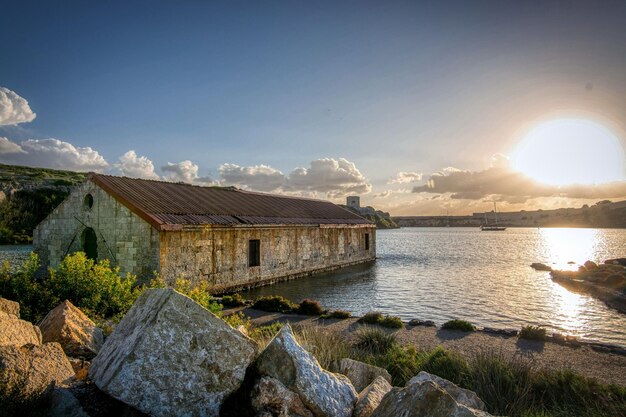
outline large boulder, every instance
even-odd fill
[[[17,389],[23,396],[40,395],[54,386],[65,386],[73,382],[74,372],[61,347],[58,343],[47,343],[42,345],[6,346],[0,346],[0,378],[1,384],[10,389]]]
[[[386,378],[379,376],[368,386],[360,393],[356,404],[354,410],[352,417],[369,417],[379,405],[383,398],[392,388],[391,384],[387,380]]]
[[[50,404],[46,414],[47,417],[89,417],[73,394],[67,388],[55,388],[51,394],[49,400]]]
[[[491,416],[487,412],[469,407],[456,401],[448,392],[432,380],[427,380],[422,382],[410,384],[403,388],[392,388],[383,398],[379,405],[370,416],[373,417],[387,417],[391,416],[414,417],[484,417]]]
[[[39,326],[42,332],[43,342],[58,342],[68,356],[77,357],[92,358],[97,354],[103,343],[103,331],[79,309],[73,305],[70,301],[66,300],[50,311],[42,321]]]
[[[360,392],[370,384],[378,377],[383,377],[387,382],[391,383],[391,375],[385,369],[347,358],[332,362],[330,369],[333,372],[339,373],[348,377],[352,383],[357,392]]]
[[[0,311],[16,316],[18,319],[20,316],[20,306],[18,302],[13,301],[0,297]]]
[[[299,345],[295,339],[290,325],[286,324],[268,345],[259,357],[256,364],[256,370],[262,376],[269,376],[278,380],[286,387],[297,394],[309,410],[317,417],[350,417],[357,398],[357,393],[347,377],[343,375],[331,373],[322,369],[316,359]]]
[[[107,339],[89,368],[89,376],[102,391],[152,416],[184,415],[189,416],[217,416],[224,398],[236,390],[241,385],[248,367],[256,356],[257,348],[254,342],[229,326],[223,321],[189,298],[171,289],[148,289],[143,292],[130,310]]]
[[[306,408],[299,395],[288,389],[277,379],[270,377],[262,377],[255,385],[251,394],[251,403],[254,410],[257,415],[261,415],[265,414],[278,417],[313,417],[313,413]]]
[[[41,345],[42,341],[42,336],[38,327],[33,325],[29,322],[19,319],[15,315],[0,311],[0,346],[5,345],[21,346],[26,344]]]
[[[455,401],[474,409],[485,410],[485,403],[472,391],[458,387],[457,385],[450,381],[435,375],[422,371],[418,375],[409,380],[406,385],[417,384],[427,381],[433,381],[451,395]]]

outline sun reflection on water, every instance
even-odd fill
[[[545,254],[545,259],[550,261],[553,269],[566,270],[575,270],[587,260],[596,260],[595,255],[601,236],[598,229],[555,228],[551,229],[540,229],[539,233],[541,238],[539,244],[543,246],[543,251]]]

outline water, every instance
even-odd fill
[[[246,293],[247,297],[277,294],[298,302],[305,298],[316,299],[329,308],[347,310],[357,315],[374,310],[399,316],[406,320],[416,318],[434,321],[439,324],[454,318],[465,319],[480,326],[518,329],[525,325],[544,325],[550,330],[586,339],[626,346],[626,317],[593,298],[571,292],[551,281],[547,272],[538,272],[528,266],[533,262],[543,262],[559,269],[576,268],[570,261],[580,264],[587,260],[602,261],[609,258],[626,256],[626,229],[552,229],[510,228],[503,232],[484,232],[471,228],[403,228],[377,231],[377,261],[372,265],[355,267],[251,290]]]
[[[14,270],[20,266],[28,257],[30,253],[33,249],[33,245],[0,245],[0,265],[3,265],[5,261],[9,261],[12,270]]]

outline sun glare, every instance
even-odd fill
[[[583,119],[559,119],[545,122],[532,129],[524,138],[511,155],[511,164],[512,168],[525,174],[534,179],[543,183],[557,185],[606,183],[625,179],[624,150],[617,136],[604,126],[594,121]]]

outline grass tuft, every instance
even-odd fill
[[[471,332],[476,330],[476,327],[467,321],[458,319],[454,319],[447,322],[442,325],[442,329],[451,330],[456,330],[466,332]]]
[[[222,298],[221,302],[224,307],[237,307],[246,305],[246,301],[240,294],[236,293],[235,294],[229,295],[224,295]]]
[[[273,312],[288,313],[294,311],[298,306],[290,301],[280,296],[275,295],[273,296],[265,296],[257,298],[253,304],[253,308],[260,310],[269,312]]]
[[[323,314],[324,310],[320,303],[315,300],[306,299],[301,302],[296,310],[298,314],[313,316],[318,316]]]
[[[539,326],[534,326],[526,326],[522,328],[519,334],[519,338],[521,339],[534,340],[545,341],[547,337],[546,333],[546,329]]]
[[[368,328],[362,329],[356,332],[356,340],[353,347],[365,354],[377,355],[378,354],[384,354],[391,350],[397,343],[397,337],[393,334],[381,329],[371,327],[373,328]]]

